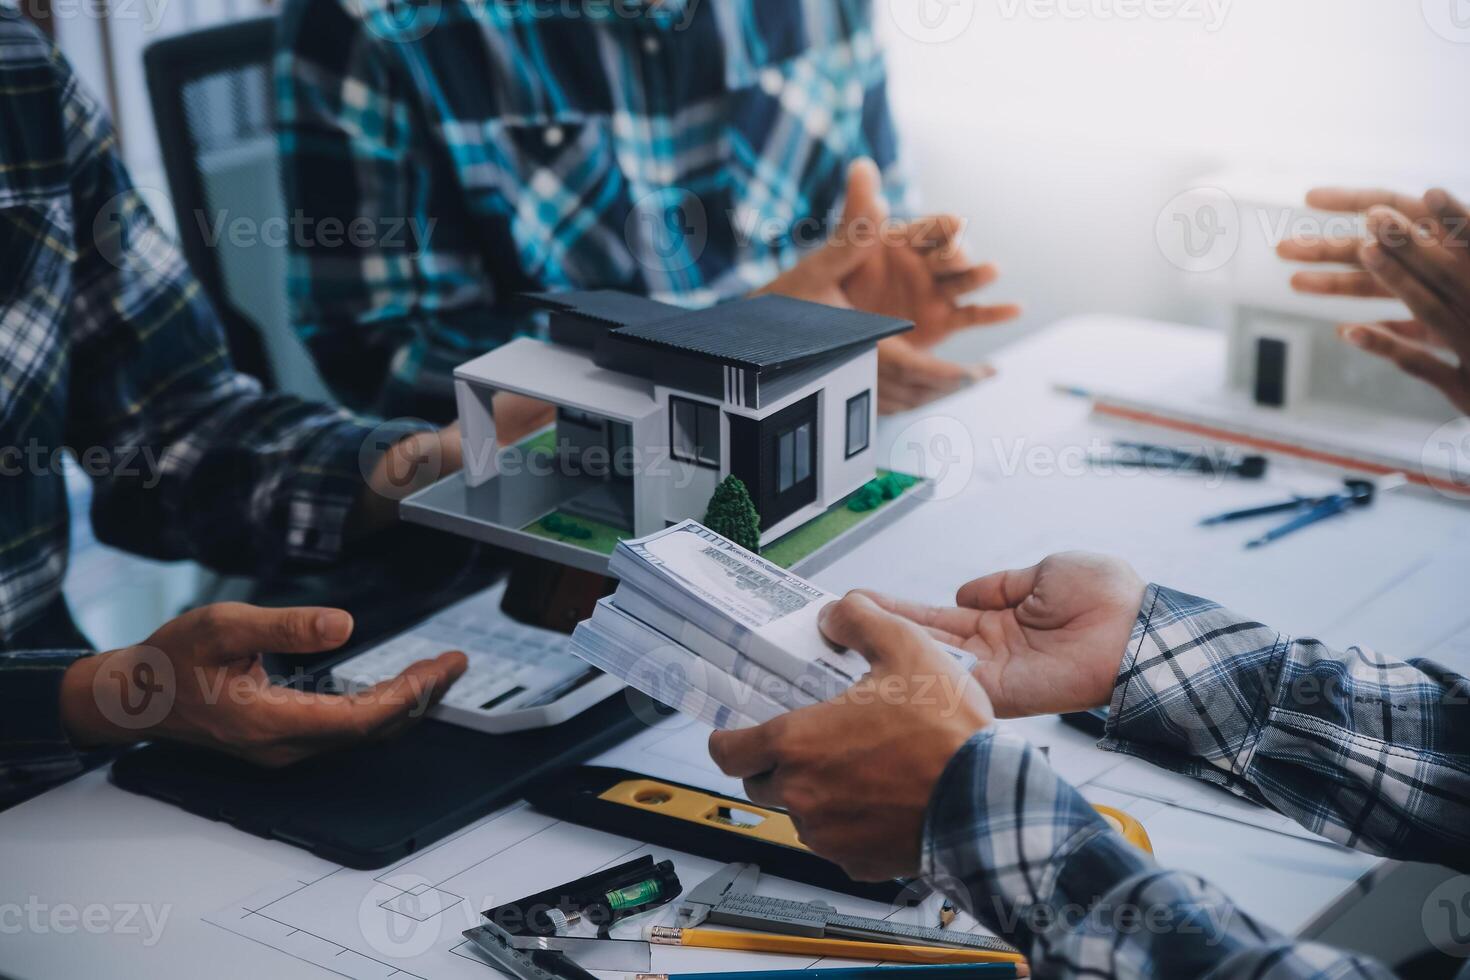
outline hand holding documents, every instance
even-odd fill
[[[820,609],[839,598],[746,550],[693,521],[685,521],[656,534],[619,545],[609,568],[621,583],[615,595],[600,601],[591,619],[579,625],[572,639],[572,652],[651,697],[717,728],[741,728],[764,722],[793,709],[837,696],[867,674],[868,664],[861,655],[835,647],[822,636],[817,623]],[[945,648],[968,670],[974,657],[957,649]]]

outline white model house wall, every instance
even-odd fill
[[[872,348],[839,366],[823,380],[823,393],[819,400],[818,422],[822,441],[819,463],[818,506],[825,510],[875,477],[877,456],[875,446],[877,395],[877,349]],[[846,418],[848,400],[868,392],[867,447],[850,458],[846,456],[847,442]]]
[[[494,389],[457,378],[454,384],[461,435],[464,478],[468,487],[474,488],[482,485],[498,475],[498,442],[493,410]]]
[[[653,526],[646,529],[638,528],[640,537],[686,519],[703,520],[710,499],[719,481],[729,473],[729,428],[724,404],[664,386],[656,386],[654,395],[660,407],[656,430],[644,456],[648,474],[636,476],[647,489]],[[718,410],[720,433],[720,463],[718,469],[674,459],[671,449],[670,395],[692,401],[715,406]]]

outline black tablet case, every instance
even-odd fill
[[[214,752],[173,743],[154,743],[124,754],[113,763],[110,779],[122,788],[159,799],[260,836],[278,839],[353,869],[378,869],[418,850],[490,812],[521,798],[528,784],[561,769],[572,767],[634,735],[646,726],[623,695],[616,695],[569,721],[552,728],[495,736],[435,721],[425,721],[395,740],[361,745],[277,770],[262,769]]]

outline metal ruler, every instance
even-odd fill
[[[479,953],[497,968],[515,980],[597,980],[588,973],[557,952],[546,950],[525,951],[517,949],[511,936],[494,923],[488,922],[461,933]]]
[[[1017,952],[1013,946],[996,938],[841,913],[823,903],[786,900],[741,893],[726,893],[717,905],[710,909],[708,919],[714,923],[793,935],[842,938],[896,943],[906,945],[928,945],[1002,952]]]

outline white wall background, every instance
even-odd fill
[[[1002,266],[1003,278],[988,295],[1025,304],[1022,324],[952,342],[952,354],[977,354],[1023,330],[1073,313],[1107,311],[1202,323],[1221,320],[1219,304],[1201,296],[1160,251],[1153,228],[1164,204],[1203,175],[1224,168],[1281,173],[1300,183],[1372,180],[1421,191],[1434,183],[1459,185],[1470,170],[1470,0],[878,0],[880,29],[888,44],[896,116],[927,205],[967,216],[972,250]]]

